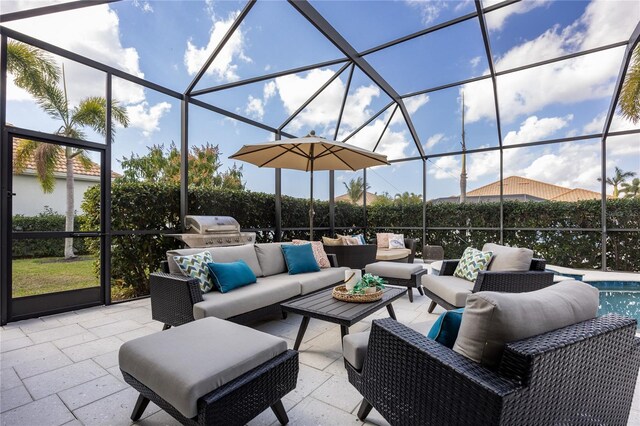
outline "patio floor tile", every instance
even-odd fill
[[[83,424],[93,426],[110,425],[108,426],[130,424],[129,418],[139,394],[132,388],[128,388],[123,390],[73,411],[75,415]],[[158,406],[153,403],[149,404],[142,417],[145,418],[160,410]]]
[[[329,379],[332,378],[330,374],[305,365],[301,363],[299,370],[298,381],[295,389],[291,393],[287,394],[287,398],[291,399],[293,402],[298,403]]]
[[[20,379],[13,368],[0,369],[0,390],[3,392],[8,389],[21,385],[22,383]]]
[[[6,341],[0,342],[0,352],[3,353],[30,346],[34,344],[30,337],[24,336],[20,337]]]
[[[350,384],[346,378],[335,376],[333,376],[313,392],[312,391],[311,397],[315,398],[325,403],[329,404],[346,412],[351,412],[358,406],[362,399],[362,397],[356,389]]]
[[[91,360],[81,362],[44,373],[25,379],[23,382],[31,394],[36,400],[48,395],[64,390],[89,381],[98,377],[108,374],[106,370],[101,367]]]
[[[99,338],[94,334],[86,330],[80,334],[75,335],[52,341],[58,348],[62,349],[73,346],[92,341],[96,340]]]
[[[0,365],[4,368],[12,367],[31,361],[43,358],[51,355],[60,354],[60,350],[51,343],[48,342],[3,353],[0,356]]]
[[[58,353],[36,359],[17,365],[14,367],[19,377],[24,379],[69,365],[73,364],[73,361],[62,352],[58,352]]]
[[[108,337],[101,339],[69,347],[61,350],[75,362],[95,357],[119,349],[124,342],[116,337]]]
[[[23,385],[19,385],[8,390],[2,391],[2,398],[0,398],[0,412],[4,412],[26,404],[32,402],[33,400],[30,395],[26,389]]]
[[[340,426],[361,425],[362,423],[355,415],[345,412],[314,398],[308,398],[295,406],[288,414],[290,419],[290,424],[295,425],[312,425],[335,426]]]
[[[118,350],[111,352],[92,358],[94,361],[102,367],[106,369],[113,367],[118,365],[119,360],[118,359]]]
[[[112,336],[133,330],[143,327],[143,325],[135,321],[126,319],[128,320],[119,320],[113,323],[107,324],[89,329],[89,331],[102,338]]]
[[[108,374],[103,376],[71,388],[65,390],[58,393],[59,396],[69,409],[74,410],[124,389],[126,386],[112,375]]]
[[[61,339],[85,333],[86,331],[85,329],[76,324],[71,324],[55,328],[34,333],[30,333],[29,336],[35,343],[42,343]]]
[[[26,425],[37,426],[41,425],[56,426],[61,425],[70,421],[74,420],[74,416],[67,408],[57,395],[51,395],[51,396],[38,400],[1,414],[0,416],[2,425]]]

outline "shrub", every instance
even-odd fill
[[[503,206],[505,224],[504,239],[507,244],[531,248],[550,263],[579,268],[597,268],[601,266],[601,233],[594,231],[557,231],[552,228],[600,228],[600,200],[573,203],[553,202],[526,202],[506,201]],[[487,241],[499,241],[499,229],[500,203],[426,203],[426,243],[444,246],[446,258],[458,258],[467,246],[481,247]],[[127,183],[115,181],[112,186],[112,230],[117,231],[136,230],[179,231],[179,186],[175,184],[149,183]],[[199,187],[189,189],[189,212],[195,215],[226,215],[234,217],[246,229],[256,229],[258,242],[274,241],[275,215],[275,198],[273,194]],[[112,282],[114,297],[147,294],[149,273],[157,269],[168,250],[177,246],[175,238],[157,235],[117,235],[112,237]],[[387,230],[404,233],[408,237],[422,239],[422,203],[398,204],[379,203],[367,207],[368,238],[374,237],[376,232]],[[609,232],[606,257],[610,267],[619,270],[640,270],[640,232]],[[283,232],[283,239],[307,238],[309,200],[282,196],[283,228],[297,228]],[[640,200],[608,200],[608,223],[610,227],[640,228]],[[364,208],[340,201],[335,208],[335,227],[360,227],[364,225]],[[97,187],[86,191],[82,208],[88,214],[82,225],[85,229],[97,229],[100,221],[100,195]],[[329,204],[325,201],[315,201],[315,227],[329,227]],[[91,253],[99,253],[94,240],[89,240]],[[329,231],[316,231],[314,237],[318,239]],[[552,230],[525,230],[521,228],[547,228]],[[458,227],[454,230],[433,229],[439,227]],[[467,229],[471,227],[488,229]]]
[[[64,257],[64,238],[47,238],[45,239],[14,239],[12,242],[12,254],[13,258]],[[13,231],[29,232],[65,231],[65,216],[55,213],[50,209],[45,209],[45,211],[35,216],[16,215],[12,217],[12,227]],[[86,246],[88,241],[84,238],[74,238],[74,246],[76,254],[81,255],[88,254],[89,252]],[[86,216],[76,216],[74,224],[74,230],[79,231],[86,220]]]

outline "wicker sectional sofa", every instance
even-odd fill
[[[247,323],[269,315],[283,315],[279,305],[287,300],[335,285],[344,279],[345,267],[338,267],[335,256],[328,255],[332,267],[323,269],[318,272],[289,275],[281,248],[281,243],[266,243],[260,244],[228,247],[200,248],[174,250],[167,252],[167,261],[163,263],[163,272],[152,273],[150,281],[151,306],[153,319],[163,322],[167,328],[207,317],[215,317],[239,323]],[[225,293],[214,291],[202,295],[197,280],[183,275],[173,259],[175,255],[186,255],[198,253],[208,250],[215,262],[230,262],[242,259],[248,264],[258,278],[256,283]]]

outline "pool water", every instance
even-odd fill
[[[638,328],[640,331],[640,282],[600,281],[587,283],[592,285],[600,290],[600,305],[598,314],[603,315],[609,313],[616,313],[637,319],[639,324]]]

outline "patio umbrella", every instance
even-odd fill
[[[264,143],[246,145],[228,158],[240,160],[262,167],[278,168],[310,171],[310,198],[311,202],[309,214],[310,226],[310,239],[313,240],[313,171],[328,170],[349,170],[353,171],[374,166],[389,164],[385,155],[379,154],[337,141],[332,141],[316,136],[312,131],[308,136],[304,137]]]

